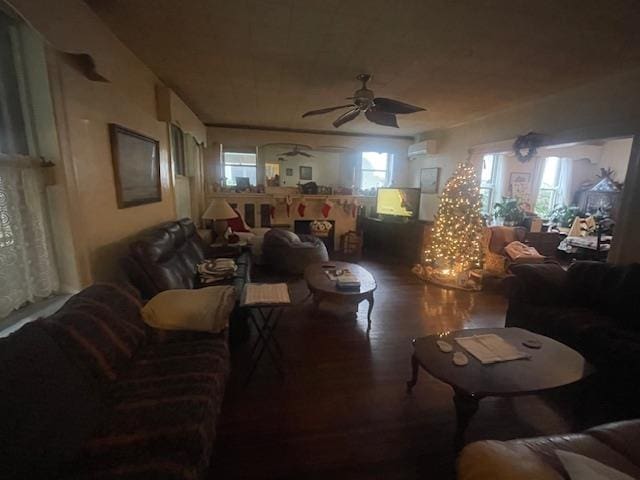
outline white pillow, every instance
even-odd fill
[[[556,453],[568,474],[571,480],[635,480],[634,478],[613,468],[585,456],[570,452],[556,449]]]
[[[236,296],[234,287],[229,286],[214,286],[198,289],[179,289],[163,291],[151,299],[142,309],[142,315],[145,322],[154,328],[168,330],[184,330],[203,331],[217,333],[228,327],[228,320],[235,303]]]

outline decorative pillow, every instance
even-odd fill
[[[213,286],[200,289],[177,289],[163,291],[151,299],[142,310],[142,314],[146,323],[154,328],[168,330],[182,330],[203,331],[217,333],[228,327],[228,320],[235,303],[235,288],[228,286]]]
[[[613,468],[585,456],[570,452],[561,450],[556,450],[557,455],[561,461],[571,480],[634,480],[632,477]]]
[[[237,216],[236,218],[230,219],[227,220],[227,223],[233,232],[250,232],[240,214],[237,210],[233,210],[236,212]]]

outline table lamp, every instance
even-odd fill
[[[232,219],[237,217],[236,211],[230,206],[228,202],[222,199],[213,199],[201,218],[208,220],[212,220],[212,226],[211,230],[212,238],[212,242],[215,242],[219,234],[223,234],[227,226],[222,224],[224,220]]]

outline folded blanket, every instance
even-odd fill
[[[539,254],[539,253],[534,247],[528,246],[519,241],[515,241],[508,244],[504,249],[507,256],[513,263],[541,263],[544,261],[545,257]]]

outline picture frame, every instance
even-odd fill
[[[299,169],[300,172],[299,176],[300,180],[312,180],[312,167],[310,166],[300,166]]]
[[[439,190],[439,183],[440,167],[431,167],[429,168],[422,168],[420,172],[420,194],[437,194]]]
[[[127,208],[161,201],[162,197],[160,171],[159,141],[147,136],[116,124],[110,123],[109,130],[117,203],[119,209]]]
[[[236,188],[237,190],[242,191],[249,190],[251,186],[249,177],[235,177],[236,183]]]
[[[530,180],[531,174],[527,172],[511,172],[510,176],[509,185],[513,185],[515,183],[519,183],[526,184],[530,183]]]
[[[293,176],[293,168],[286,168],[285,171],[286,176]]]

